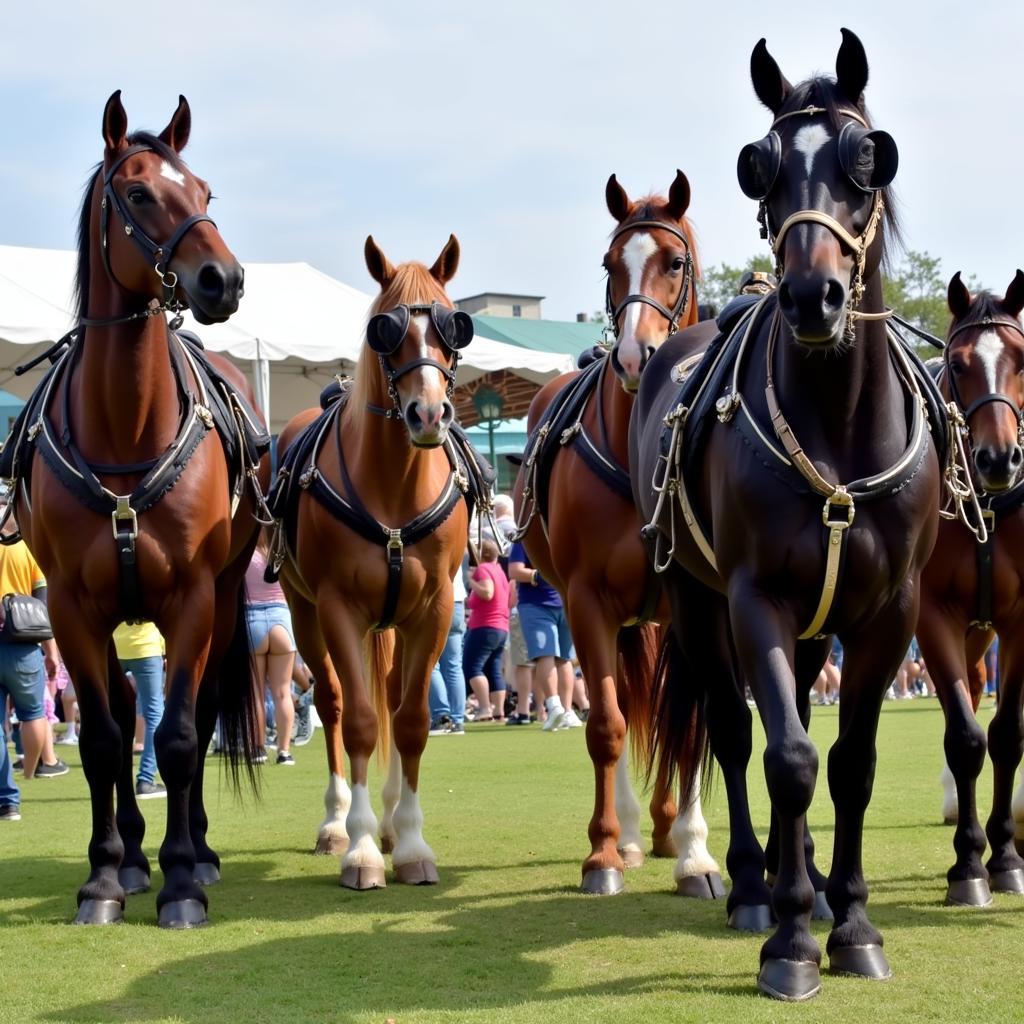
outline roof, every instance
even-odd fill
[[[557,321],[540,319],[512,318],[473,314],[477,335],[539,352],[567,354],[574,358],[602,340],[604,329],[602,323],[588,322]]]
[[[510,293],[495,291],[485,291],[485,292],[463,297],[455,300],[456,304],[476,299],[490,296],[504,298],[518,298],[531,299],[539,301],[543,300],[546,296],[538,295],[532,295],[519,292]]]

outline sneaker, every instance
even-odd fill
[[[135,792],[137,799],[143,799],[166,798],[167,794],[166,788],[162,784],[140,780],[136,783]]]
[[[309,712],[310,710],[308,705],[300,705],[295,712],[295,718],[292,737],[292,743],[297,746],[301,746],[307,744],[312,738],[314,732]]]
[[[429,736],[434,736],[447,735],[452,724],[451,718],[447,715],[442,715],[430,723]]]
[[[447,735],[464,735],[465,731],[464,724],[461,722],[452,722],[447,731]]]
[[[556,705],[554,702],[558,698],[552,698],[544,703],[548,713],[547,718],[542,727],[542,731],[554,731],[558,729],[566,715],[566,711],[559,701]]]
[[[576,713],[574,709],[569,709],[564,716],[559,727],[563,729],[582,728],[584,724],[580,717]]]
[[[280,766],[295,766],[295,759],[288,751],[280,751],[277,756],[276,760],[276,764]]]
[[[73,733],[66,733],[54,740],[54,745],[79,745],[79,738],[77,732]]]
[[[506,725],[511,726],[523,726],[531,724],[531,719],[529,715],[516,712],[508,716],[506,721]]]
[[[257,765],[267,764],[268,759],[266,748],[257,748],[253,755],[251,763]]]
[[[19,758],[12,763],[12,769],[16,771],[23,771],[24,767],[24,758]]]
[[[21,816],[18,804],[5,804],[0,806],[0,821],[21,821]]]
[[[52,778],[64,775],[69,772],[69,766],[59,759],[54,764],[48,765],[40,763],[36,769],[34,778]]]

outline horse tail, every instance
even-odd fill
[[[237,590],[234,630],[218,669],[217,676],[223,760],[230,784],[236,792],[240,792],[243,770],[253,793],[259,795],[259,781],[254,766],[257,749],[263,747],[263,737],[258,736],[258,702],[263,700],[262,687],[253,686],[255,666],[246,619],[246,589],[244,579]],[[205,751],[199,751],[200,757],[205,756]]]
[[[379,728],[378,755],[383,763],[387,764],[390,755],[391,737],[390,711],[388,702],[387,681],[393,663],[395,644],[395,632],[393,628],[369,634],[365,643],[365,655],[368,663],[372,702],[378,718]]]
[[[620,684],[618,696],[620,708],[626,718],[631,759],[635,766],[645,763],[651,742],[651,727],[655,705],[655,682],[660,640],[659,627],[653,623],[622,627],[618,635],[618,651],[620,662]]]
[[[701,770],[702,784],[706,787],[711,777],[711,756],[706,717],[704,679],[693,669],[671,628],[666,628],[663,633],[654,680],[654,696],[655,708],[647,753],[646,781],[671,788],[678,771],[681,793],[692,792],[694,781]]]

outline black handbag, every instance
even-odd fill
[[[8,643],[39,643],[53,638],[53,633],[45,603],[31,596],[11,593],[4,596],[0,602],[0,641]]]

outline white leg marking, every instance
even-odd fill
[[[346,818],[351,805],[351,792],[345,778],[336,774],[332,774],[324,795],[325,817],[319,828],[318,839],[329,839],[334,838],[343,840],[349,836],[346,830]]]
[[[721,872],[719,866],[707,848],[708,828],[702,812],[700,794],[701,777],[698,771],[688,799],[680,799],[680,811],[672,827],[671,834],[680,853],[674,868],[674,877],[677,882],[683,878]]]
[[[1022,764],[1020,771],[1021,780],[1019,785],[1013,796],[1011,805],[1012,815],[1016,825],[1015,835],[1018,840],[1024,840],[1024,764]]]
[[[811,177],[814,160],[818,152],[831,138],[829,131],[822,124],[816,123],[799,128],[794,138],[793,148],[804,155],[807,179]]]
[[[998,361],[1005,347],[996,330],[988,330],[982,333],[975,344],[974,352],[981,362],[985,373],[986,383],[989,393],[995,393],[997,389],[997,373]]]
[[[641,806],[633,790],[628,763],[628,755],[624,749],[616,765],[615,788],[615,809],[620,825],[620,833],[618,848],[623,851],[634,851],[643,854],[643,840],[640,827],[641,815]]]
[[[400,759],[394,746],[394,740],[392,735],[392,754],[389,760],[388,776],[382,791],[383,805],[383,812],[380,829],[381,838],[386,837],[394,843],[396,836],[394,821],[395,808],[399,801],[401,780]]]
[[[367,785],[358,783],[352,787],[351,805],[347,819],[347,827],[350,840],[349,850],[342,859],[342,869],[350,867],[385,867],[384,859],[376,844],[375,839],[378,822],[371,806]]]
[[[392,858],[393,865],[397,866],[422,861],[436,863],[434,852],[425,841],[422,834],[423,816],[417,792],[409,787],[407,780],[403,777],[401,781],[401,794],[394,815],[394,824],[397,838]]]
[[[945,760],[939,779],[944,791],[943,795],[942,812],[943,820],[955,822],[958,818],[958,799],[954,775]]]

